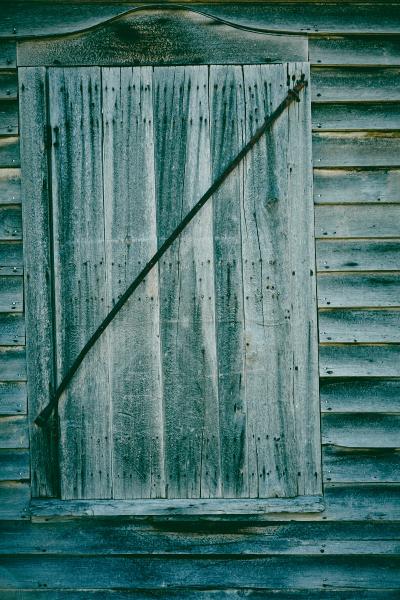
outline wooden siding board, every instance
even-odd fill
[[[0,415],[26,414],[27,404],[26,384],[17,382],[0,382]]]
[[[0,365],[1,379],[3,382],[22,381],[26,381],[26,372],[25,347],[0,347]]]
[[[390,448],[394,449],[399,447],[400,416],[391,414],[363,414],[324,414],[322,417],[322,440],[324,444],[334,445],[349,448]]]
[[[18,137],[12,136],[8,136],[4,137],[0,137],[0,168],[12,168],[19,167],[20,162],[19,149],[19,141]]]
[[[307,60],[307,38],[303,36],[277,36],[236,29],[208,17],[183,10],[178,11],[154,9],[141,11],[139,20],[135,14],[124,16],[108,27],[62,38],[20,42],[18,46],[18,65],[53,65],[55,60],[60,65],[94,65],[110,66],[186,64],[237,64]]]
[[[343,271],[347,272],[352,271],[398,271],[400,264],[400,240],[396,239],[370,239],[327,240],[321,239],[316,241],[316,247],[318,271],[322,272],[333,271]],[[370,229],[374,230],[370,222]]]
[[[244,553],[248,556],[320,554],[322,549],[328,554],[370,555],[376,553],[388,555],[396,554],[400,532],[398,523],[380,523],[290,522],[255,524],[248,528],[245,523],[219,523],[206,521],[187,523],[157,523],[135,522],[130,519],[100,518],[96,519],[57,521],[34,523],[23,521],[1,522],[0,527],[0,555],[25,555],[30,554],[59,556],[65,554],[94,555],[133,555],[164,556],[177,555],[182,557],[227,555],[236,557]],[[76,543],[77,537],[80,543],[78,549]]]
[[[165,474],[168,498],[218,497],[221,493],[221,473],[219,440],[218,381],[215,332],[215,309],[212,201],[210,201],[167,252],[159,265],[160,289],[160,329],[161,333],[164,404]],[[211,182],[208,89],[208,67],[177,67],[172,69],[157,69],[154,73],[154,114],[156,119],[155,134],[158,247],[163,243]],[[190,397],[190,408],[186,403]]]
[[[399,147],[400,141],[400,137],[397,132],[390,133],[378,132],[322,132],[313,134],[313,154],[315,167],[354,167],[377,166],[397,166],[400,160]]]
[[[16,65],[16,42],[14,41],[0,39],[0,69],[15,69]]]
[[[0,276],[0,313],[9,312],[22,312],[23,308],[23,281],[21,276]]]
[[[168,598],[174,600],[178,598],[182,600],[233,600],[244,593],[253,600],[275,600],[279,599],[290,600],[343,600],[343,596],[348,600],[398,600],[398,590],[381,590],[351,589],[337,588],[333,591],[322,588],[312,590],[290,589],[292,590],[274,589],[218,589],[197,590],[189,589],[168,589]],[[148,600],[160,597],[165,593],[162,589],[142,590],[106,590],[87,589],[83,590],[15,590],[2,590],[3,600],[45,600],[50,597],[54,600],[103,600],[108,599],[111,593],[113,600]]]
[[[218,372],[218,386],[221,459],[221,477],[222,495],[229,497],[245,497],[249,495],[247,409],[244,381],[244,366],[243,359],[245,348],[244,329],[241,231],[243,226],[241,222],[241,209],[243,202],[243,164],[240,164],[213,197],[213,228],[214,238],[216,329]],[[243,84],[243,69],[238,66],[211,66],[210,71],[209,88],[212,180],[216,178],[229,161],[233,160],[245,142],[244,122],[245,114],[245,102]]]
[[[29,514],[28,510],[31,496],[31,488],[30,483],[22,482],[0,482],[0,521],[5,520],[10,520],[29,519]]]
[[[321,410],[324,412],[354,413],[359,412],[363,413],[370,412],[375,412],[400,413],[400,381],[394,380],[380,380],[357,379],[355,378],[350,380],[337,380],[331,381],[327,379],[321,381]]]
[[[356,131],[360,130],[375,131],[385,131],[396,130],[400,128],[400,104],[396,103],[380,103],[373,104],[344,103],[338,104],[333,103],[327,104],[314,104],[312,114],[312,125],[314,130],[341,131]]]
[[[52,190],[54,273],[54,287],[57,369],[58,383],[91,335],[106,315],[108,306],[103,187],[102,146],[101,79],[100,68],[93,68],[72,70],[54,69],[49,72],[49,110],[52,133],[51,163]],[[111,408],[110,397],[108,331],[97,342],[72,380],[59,407],[59,449],[61,494],[63,498],[90,497],[110,497],[112,484],[110,417]]]
[[[11,346],[16,345],[20,346],[25,344],[25,324],[23,316],[20,314],[0,314],[0,345]]]
[[[358,205],[354,206],[348,205],[324,205],[326,206],[315,206],[315,234],[316,238],[372,238],[376,237],[383,238],[387,237],[391,238],[400,237],[400,205]],[[381,269],[385,268],[383,261]]]
[[[0,450],[0,481],[23,480],[29,479],[30,475],[30,463],[29,450],[10,449],[4,450]]]
[[[151,68],[111,68],[103,70],[104,176],[106,259],[110,301],[114,304],[155,251],[157,246],[152,97],[153,91]],[[165,493],[163,445],[163,419],[159,322],[158,269],[154,269],[110,326],[108,340],[110,347],[110,380],[112,401],[113,479],[113,498],[162,497]]]
[[[347,273],[331,274],[325,273],[318,276],[318,302],[320,307],[335,307],[339,308],[344,307],[362,308],[367,307],[398,307],[400,303],[400,279],[398,273]]]
[[[20,96],[21,152],[23,163],[22,194],[25,200],[23,204],[24,239],[25,246],[24,259],[26,309],[25,314],[27,333],[27,366],[29,402],[29,414],[36,416],[49,400],[49,386],[54,383],[53,345],[51,294],[50,290],[51,260],[49,250],[50,230],[50,215],[49,210],[46,117],[45,69],[39,68],[30,70],[19,69]],[[38,428],[30,419],[30,433],[32,476],[32,495],[54,495],[56,491],[56,473],[58,460],[55,449],[55,418],[47,431]]]
[[[322,32],[333,33],[367,33],[371,34],[384,33],[388,35],[400,32],[400,23],[390,4],[386,2],[373,5],[354,3],[348,4],[338,3],[316,6],[311,3],[301,3],[301,11],[295,3],[270,2],[260,3],[248,2],[211,4],[203,3],[199,7],[195,1],[188,7],[225,20],[235,26],[251,27],[279,32],[284,31],[313,34]],[[78,32],[97,25],[107,26],[107,20],[132,9],[137,5],[128,2],[121,6],[108,2],[103,4],[86,2],[81,4],[80,11],[74,2],[64,5],[61,12],[56,3],[47,3],[43,6],[33,3],[15,2],[12,7],[4,7],[0,33],[0,37],[12,37],[18,39],[26,37],[61,35],[73,32]],[[135,18],[140,19],[142,12],[138,12]],[[142,9],[147,7],[142,3]]]
[[[4,416],[0,418],[0,448],[28,448],[29,446],[28,430],[27,425],[27,418],[24,416]]]
[[[400,310],[342,310],[321,310],[319,313],[319,328],[320,342],[336,343],[334,342],[347,343],[400,343]]]
[[[0,135],[9,135],[18,133],[18,105],[16,101],[8,101],[0,100]]]
[[[346,448],[331,445],[323,447],[323,468],[326,481],[350,483],[353,482],[395,482],[400,480],[400,461],[399,450],[390,448]]]
[[[398,66],[400,63],[400,43],[399,39],[358,37],[350,38],[330,36],[313,39],[311,38],[309,42],[309,59],[312,65],[336,65],[340,66],[344,65],[353,66],[357,65],[364,66],[372,65],[383,66]]]
[[[5,100],[17,100],[17,87],[18,89],[17,75],[16,71],[12,72],[13,71],[7,72],[8,71],[0,72],[0,101]]]
[[[13,242],[8,241],[4,243],[0,243],[0,275],[23,275],[23,250],[21,241]]]
[[[332,68],[312,67],[312,99],[314,103],[325,102],[355,102],[359,107],[362,102],[391,102],[400,100],[400,91],[398,83],[400,74],[399,68],[379,68],[375,67],[365,68],[360,67],[352,68],[345,66]]]
[[[20,169],[3,169],[3,167],[0,171],[0,205],[9,204],[19,204],[21,201],[21,194]]]
[[[320,377],[396,377],[400,376],[400,345],[354,345],[345,344],[334,346],[320,346]]]
[[[317,204],[322,203],[364,203],[387,202],[391,203],[400,202],[400,169],[381,168],[375,169],[365,169],[361,168],[355,169],[337,168],[339,169],[325,169],[319,168],[314,170],[314,199]]]
[[[339,579],[343,587],[377,587],[377,580],[381,589],[398,587],[400,580],[399,558],[378,556],[372,561],[370,557],[323,556],[297,557],[280,556],[233,559],[229,557],[217,559],[209,558],[185,560],[157,557],[150,558],[122,557],[78,557],[68,556],[58,557],[30,555],[26,557],[1,557],[0,585],[5,589],[22,589],[40,585],[50,589],[64,588],[81,589],[93,587],[107,589],[153,589],[157,587],[186,588],[189,580],[191,587],[212,587],[278,589],[289,588],[318,589],[324,586],[336,586]]]
[[[6,206],[4,207],[0,207],[0,241],[15,240],[22,240],[22,234],[21,209],[20,206]]]

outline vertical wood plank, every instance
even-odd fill
[[[154,170],[152,83],[152,68],[111,68],[103,70],[104,164],[105,214],[107,253],[107,265],[112,302],[115,303],[156,250],[157,244]],[[110,373],[112,398],[114,498],[145,498],[162,497],[165,491],[163,456],[163,428],[159,320],[158,271],[155,267],[110,325],[111,369]]]
[[[287,252],[290,262],[289,266],[291,286],[292,309],[291,314],[291,344],[293,360],[293,387],[297,469],[297,495],[322,494],[320,418],[318,353],[318,340],[314,220],[312,180],[311,96],[309,84],[302,92],[301,101],[290,106],[287,113],[288,147],[287,152],[288,182],[288,225]],[[303,75],[310,83],[310,72],[308,63],[288,63],[288,75],[292,84]]]
[[[160,316],[163,370],[166,487],[167,497],[218,497],[221,491],[220,482],[219,418],[215,325],[212,202],[209,202],[170,249],[159,266],[160,282]],[[159,245],[163,242],[210,184],[210,154],[208,88],[208,67],[174,67],[154,69],[154,97],[157,213]]]
[[[240,164],[213,196],[216,324],[218,371],[218,389],[220,414],[221,472],[223,497],[248,497],[247,439],[246,406],[244,383],[244,344],[242,260],[241,249],[241,209],[243,194],[243,164]],[[245,110],[242,67],[237,66],[210,66],[210,102],[211,150],[212,180],[216,179],[226,165],[237,155],[244,143],[244,126]]]
[[[250,496],[297,496],[310,482],[308,458],[316,439],[303,440],[304,424],[300,416],[300,430],[297,415],[310,400],[316,416],[312,416],[310,426],[312,430],[318,418],[318,405],[314,402],[317,395],[316,350],[311,337],[315,334],[316,308],[310,280],[314,283],[315,272],[309,239],[312,223],[309,177],[303,172],[310,169],[308,151],[309,121],[303,113],[301,122],[298,112],[289,117],[290,111],[299,109],[292,106],[276,122],[245,159],[243,215],[244,306],[246,338],[245,373],[246,398],[248,407]],[[244,66],[244,77],[246,97],[246,134],[247,138],[286,96],[288,83],[286,65],[270,66]],[[310,110],[303,96],[300,111]],[[308,446],[307,458],[303,456],[302,445]],[[299,226],[306,228],[306,233],[297,234]],[[305,248],[300,245],[304,237],[308,240]],[[306,417],[310,417],[310,411],[306,409]],[[304,154],[301,144],[306,144]],[[314,471],[318,470],[313,460]]]
[[[101,87],[100,68],[49,69],[49,94],[52,136],[52,193],[54,236],[54,270],[57,335],[58,375],[59,381],[89,337],[105,316],[108,308],[103,197]],[[111,496],[111,467],[109,361],[108,331],[106,332],[91,350],[61,400],[59,409],[61,484],[61,498],[107,498]]]
[[[31,477],[32,495],[36,497],[57,495],[58,487],[58,469],[56,425],[54,416],[47,429],[38,428],[32,421],[48,402],[50,385],[54,385],[54,359],[52,323],[53,319],[51,292],[52,270],[50,248],[49,180],[48,182],[46,72],[43,67],[19,69],[19,87],[22,175],[24,250],[25,313],[27,336],[27,365],[31,460]]]

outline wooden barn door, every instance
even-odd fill
[[[58,452],[61,498],[135,499],[166,498],[290,498],[321,493],[317,343],[311,167],[310,97],[306,88],[299,103],[292,104],[239,165],[137,290],[86,358],[60,402],[58,417]],[[86,341],[141,268],[267,116],[283,99],[295,79],[309,75],[307,63],[281,65],[106,68],[21,68],[21,103],[35,105],[34,95],[45,94],[45,105],[35,119],[47,119],[51,138],[48,151],[49,226],[48,231],[53,345],[58,383]],[[26,137],[23,150],[25,156],[36,151]]]

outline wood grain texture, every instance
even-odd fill
[[[366,66],[370,65],[385,66],[396,66],[400,64],[400,43],[398,39],[379,38],[355,37],[348,38],[331,36],[333,37],[329,37],[316,39],[310,39],[309,46],[309,59],[312,65],[342,65],[351,66],[355,65]]]
[[[26,414],[27,403],[26,384],[18,382],[0,382],[0,415]]]
[[[14,520],[29,519],[29,514],[28,510],[31,496],[31,487],[29,483],[23,482],[10,482],[0,482],[0,521],[7,520]]]
[[[16,42],[14,41],[0,39],[0,69],[16,69]]]
[[[400,104],[396,103],[371,103],[367,104],[345,103],[336,104],[338,103],[320,104],[319,103],[313,106],[312,117],[312,125],[314,130],[319,131],[353,131],[363,130],[370,131],[387,131],[399,129],[400,125]]]
[[[329,132],[322,132],[313,134],[313,154],[315,167],[345,167],[386,166],[397,166],[400,160],[399,153],[399,143],[400,137],[397,132],[388,133],[380,132],[368,133],[370,132],[345,132],[341,133]]]
[[[321,310],[319,314],[319,324],[320,342],[361,343],[400,343],[400,310],[358,310]]]
[[[20,100],[21,153],[23,165],[22,194],[25,200],[23,204],[24,239],[25,246],[24,265],[26,308],[25,314],[27,334],[26,346],[27,350],[27,368],[29,403],[29,411],[31,415],[37,415],[49,401],[49,386],[55,383],[52,323],[53,317],[50,277],[52,270],[50,248],[50,236],[49,177],[47,159],[48,142],[46,133],[47,111],[45,70],[40,68],[29,70],[23,69],[19,70]],[[32,469],[32,492],[34,496],[51,496],[56,494],[58,460],[56,450],[56,420],[54,417],[47,431],[30,424],[30,437]]]
[[[0,363],[1,381],[6,382],[26,381],[27,377],[26,370],[26,366],[25,347],[4,347],[0,347]]]
[[[322,102],[388,102],[400,100],[400,93],[398,82],[400,72],[399,68],[384,68],[370,67],[365,68],[361,67],[351,68],[346,66],[332,68],[312,67],[312,100],[317,103]]]
[[[256,33],[242,29],[233,29],[229,26],[202,15],[183,10],[178,11],[154,9],[141,11],[139,20],[135,14],[127,15],[115,21],[107,27],[64,38],[21,42],[18,49],[18,59],[20,65],[101,65],[105,66],[197,64],[236,64],[281,62],[285,60],[307,60],[307,40],[305,36],[278,36]]]
[[[0,314],[0,345],[10,346],[17,345],[25,345],[25,324],[23,316],[20,314]]]
[[[362,345],[340,345],[336,346],[320,346],[320,377],[400,377],[400,345],[378,345],[374,346]]]
[[[326,444],[333,444],[341,447],[368,448],[399,448],[400,415],[386,414],[377,414],[324,414],[322,420],[322,441]]]
[[[398,546],[399,523],[369,523],[301,522],[262,524],[253,523],[250,528],[244,523],[222,523],[206,521],[189,523],[145,522],[121,517],[120,519],[104,518],[32,523],[26,521],[2,522],[0,526],[0,554],[13,556],[46,553],[55,557],[73,553],[80,555],[109,555],[172,556],[189,557],[195,555],[204,557],[229,555],[233,559],[244,553],[248,556],[285,555],[320,555],[322,549],[326,555],[345,554],[350,555],[395,554]],[[79,536],[79,549],[75,544]]]
[[[370,482],[395,482],[400,480],[400,454],[399,450],[390,448],[351,448],[331,445],[323,447],[323,462],[324,476],[326,481],[347,483],[354,482],[361,482],[365,483]]]
[[[363,273],[357,274],[351,273],[329,274],[328,273],[320,274],[318,278],[318,303],[320,307],[350,307],[359,308],[372,307],[398,307],[400,304],[400,281],[398,273]]]
[[[106,258],[103,186],[101,80],[99,68],[73,70],[53,69],[49,74],[49,110],[52,133],[51,161],[54,270],[54,293],[58,383],[90,336],[106,315],[109,305]],[[59,452],[61,493],[63,498],[96,497],[110,497],[112,484],[111,449],[109,358],[108,331],[91,351],[70,384],[59,407]]]
[[[0,276],[0,312],[22,312],[23,308],[23,281],[21,276]]]
[[[18,103],[14,100],[5,101],[0,99],[0,135],[9,135],[18,133]]]
[[[4,207],[0,207],[0,241],[13,240],[22,240],[22,235],[21,210],[20,206],[13,207],[6,206]]]
[[[9,449],[0,451],[0,481],[10,481],[27,480],[30,476],[30,469],[29,450],[24,450]]]
[[[381,238],[390,237],[388,238],[400,237],[400,205],[369,205],[363,206],[337,205],[335,206],[328,205],[324,206],[317,206],[315,210],[315,234],[317,238],[370,238],[377,237]]]
[[[5,416],[0,418],[0,448],[29,448],[29,438],[28,433],[27,420],[25,416]]]
[[[400,382],[396,380],[373,380],[353,378],[349,380],[331,380],[325,379],[321,381],[321,412],[358,413],[374,412],[400,413]]]
[[[289,498],[241,499],[202,498],[176,499],[150,499],[145,502],[138,500],[33,500],[30,506],[32,516],[37,520],[46,519],[100,517],[118,516],[145,517],[182,518],[190,519],[190,517],[219,517],[223,519],[228,516],[233,519],[258,516],[262,518],[269,514],[310,514],[322,512],[324,508],[321,496],[303,496]]]
[[[316,203],[350,203],[387,202],[394,203],[400,201],[400,170],[380,168],[376,169],[321,169],[319,168],[314,170],[314,199]]]
[[[0,204],[18,204],[21,202],[20,183],[20,169],[0,169]]]
[[[0,100],[17,100],[17,91],[18,87],[17,78],[17,73],[11,71],[9,72],[5,71],[0,73]]]
[[[310,118],[307,91],[303,102],[291,106],[283,117],[276,122],[260,143],[245,159],[245,172],[243,210],[244,308],[246,340],[245,386],[248,397],[249,441],[250,492],[268,490],[268,494],[318,493],[319,434],[316,420],[318,391],[316,384],[314,297],[315,292],[312,224],[311,183],[307,175],[311,159],[308,122]],[[244,72],[247,110],[246,115],[246,129],[248,138],[266,114],[279,104],[287,88],[287,73],[280,67],[275,67],[268,80],[267,71],[262,67],[248,67]],[[298,64],[289,66],[289,76],[299,79],[302,72],[308,77],[306,65]],[[293,201],[300,189],[304,202]],[[296,142],[302,145],[301,166]],[[302,230],[301,240],[297,239],[295,231]],[[266,419],[260,419],[260,414],[269,415]],[[285,166],[287,162],[290,166],[289,173]]]
[[[213,206],[211,200],[167,252],[159,264],[160,290],[160,322],[163,368],[166,493],[168,498],[218,497],[221,493],[221,479],[218,398],[218,380],[215,333],[215,308],[213,234]],[[162,244],[211,183],[208,89],[208,67],[178,67],[173,69],[157,69],[154,73],[154,96],[156,175],[158,246]]]
[[[333,33],[367,33],[374,34],[381,33],[391,34],[399,32],[400,28],[399,20],[386,0],[383,4],[379,2],[374,5],[337,3],[318,6],[312,3],[302,3],[300,11],[295,2],[285,3],[272,1],[267,3],[242,1],[234,3],[223,1],[216,5],[208,3],[186,2],[192,10],[200,10],[205,13],[226,20],[234,26],[251,27],[279,32],[286,31],[297,33],[318,34],[322,32]],[[11,7],[4,7],[0,32],[0,36],[16,38],[57,35],[80,31],[97,26],[107,27],[108,19],[122,14],[140,4],[142,9],[146,7],[146,2],[137,3],[125,2],[86,2],[78,9],[76,1],[72,1],[62,9],[61,15],[56,1],[50,4],[46,3],[44,7],[32,2],[27,7],[25,3],[17,2]],[[139,21],[142,15],[140,11],[135,16]],[[165,2],[166,6],[172,2]]]
[[[332,587],[340,580],[343,587],[372,587],[379,580],[380,589],[395,589],[400,582],[399,570],[400,562],[398,557],[375,557],[372,562],[369,556],[352,557],[340,556],[299,556],[251,557],[233,560],[229,557],[221,558],[195,558],[188,560],[173,558],[166,560],[162,557],[145,558],[129,557],[84,557],[64,556],[56,559],[50,556],[31,556],[25,557],[1,557],[1,581],[2,589],[28,589],[34,584],[36,588],[39,583],[49,589],[69,588],[74,589],[84,589],[94,585],[98,588],[108,590],[115,588],[153,590],[157,586],[185,589],[189,580],[192,587],[210,589],[223,586],[242,589],[251,588],[266,589],[283,588],[320,589],[325,585]]]
[[[0,168],[12,168],[19,167],[20,163],[19,152],[19,141],[17,137],[13,136],[9,136],[5,137],[0,137]]]
[[[0,275],[23,275],[23,250],[21,241],[14,242],[12,241],[8,241],[4,243],[0,243]]]
[[[241,209],[243,202],[243,164],[240,164],[213,197],[213,225],[215,272],[215,302],[218,373],[219,424],[220,430],[222,495],[229,497],[246,497],[249,493],[247,409],[247,402],[244,378],[244,361],[245,341],[243,303],[243,270],[241,236],[242,232]],[[245,104],[243,71],[240,67],[212,66],[210,70],[209,93],[211,136],[211,168],[213,180],[218,176],[226,164],[236,156],[245,142],[244,120],[245,116]]]
[[[153,109],[152,103],[153,91],[151,68],[105,68],[102,75],[104,135],[103,149],[104,163],[104,208],[107,278],[111,303],[115,303],[157,248],[155,184],[154,174]],[[163,417],[161,375],[158,274],[155,268],[113,322],[109,330],[108,343],[112,349],[110,359],[110,381],[112,400],[113,498],[150,498],[163,496],[165,492],[163,443]]]
[[[316,241],[317,262],[318,270],[322,272],[331,271],[395,271],[399,269],[400,263],[400,240],[394,239],[373,239],[326,240],[324,239]],[[365,228],[375,233],[374,223],[368,222]],[[321,230],[326,231],[325,227],[321,227]],[[359,230],[363,229],[362,225]]]

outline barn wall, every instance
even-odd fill
[[[21,204],[19,171],[16,57],[12,13],[0,33],[0,198],[0,515],[3,520],[0,529],[0,589],[3,598],[25,598],[10,590],[30,590],[26,598],[103,598],[103,592],[78,592],[82,590],[116,589],[113,597],[124,598],[126,589],[186,588],[185,598],[215,598],[236,597],[236,590],[285,590],[282,597],[367,598],[396,598],[399,589],[400,477],[399,461],[400,401],[400,118],[400,37],[400,7],[355,7],[331,6],[316,13],[314,5],[303,6],[297,14],[281,7],[291,28],[315,28],[315,18],[324,34],[309,36],[309,53],[312,71],[315,222],[319,309],[321,397],[324,481],[327,506],[325,513],[294,522],[283,522],[278,516],[271,524],[170,524],[130,520],[95,520],[31,523],[27,512],[30,494],[23,306]],[[17,5],[18,35],[31,35],[33,22],[52,33],[67,30],[54,9],[32,6],[22,19]],[[93,5],[83,8],[80,16],[67,6],[71,29],[78,29],[116,13],[116,6]],[[237,18],[237,12],[218,7],[219,14]],[[154,597],[150,592],[136,592],[131,598]],[[274,22],[284,28],[274,3]],[[183,597],[182,592],[168,591],[167,598]],[[262,591],[253,597],[269,597]],[[56,595],[48,589],[64,590]]]

